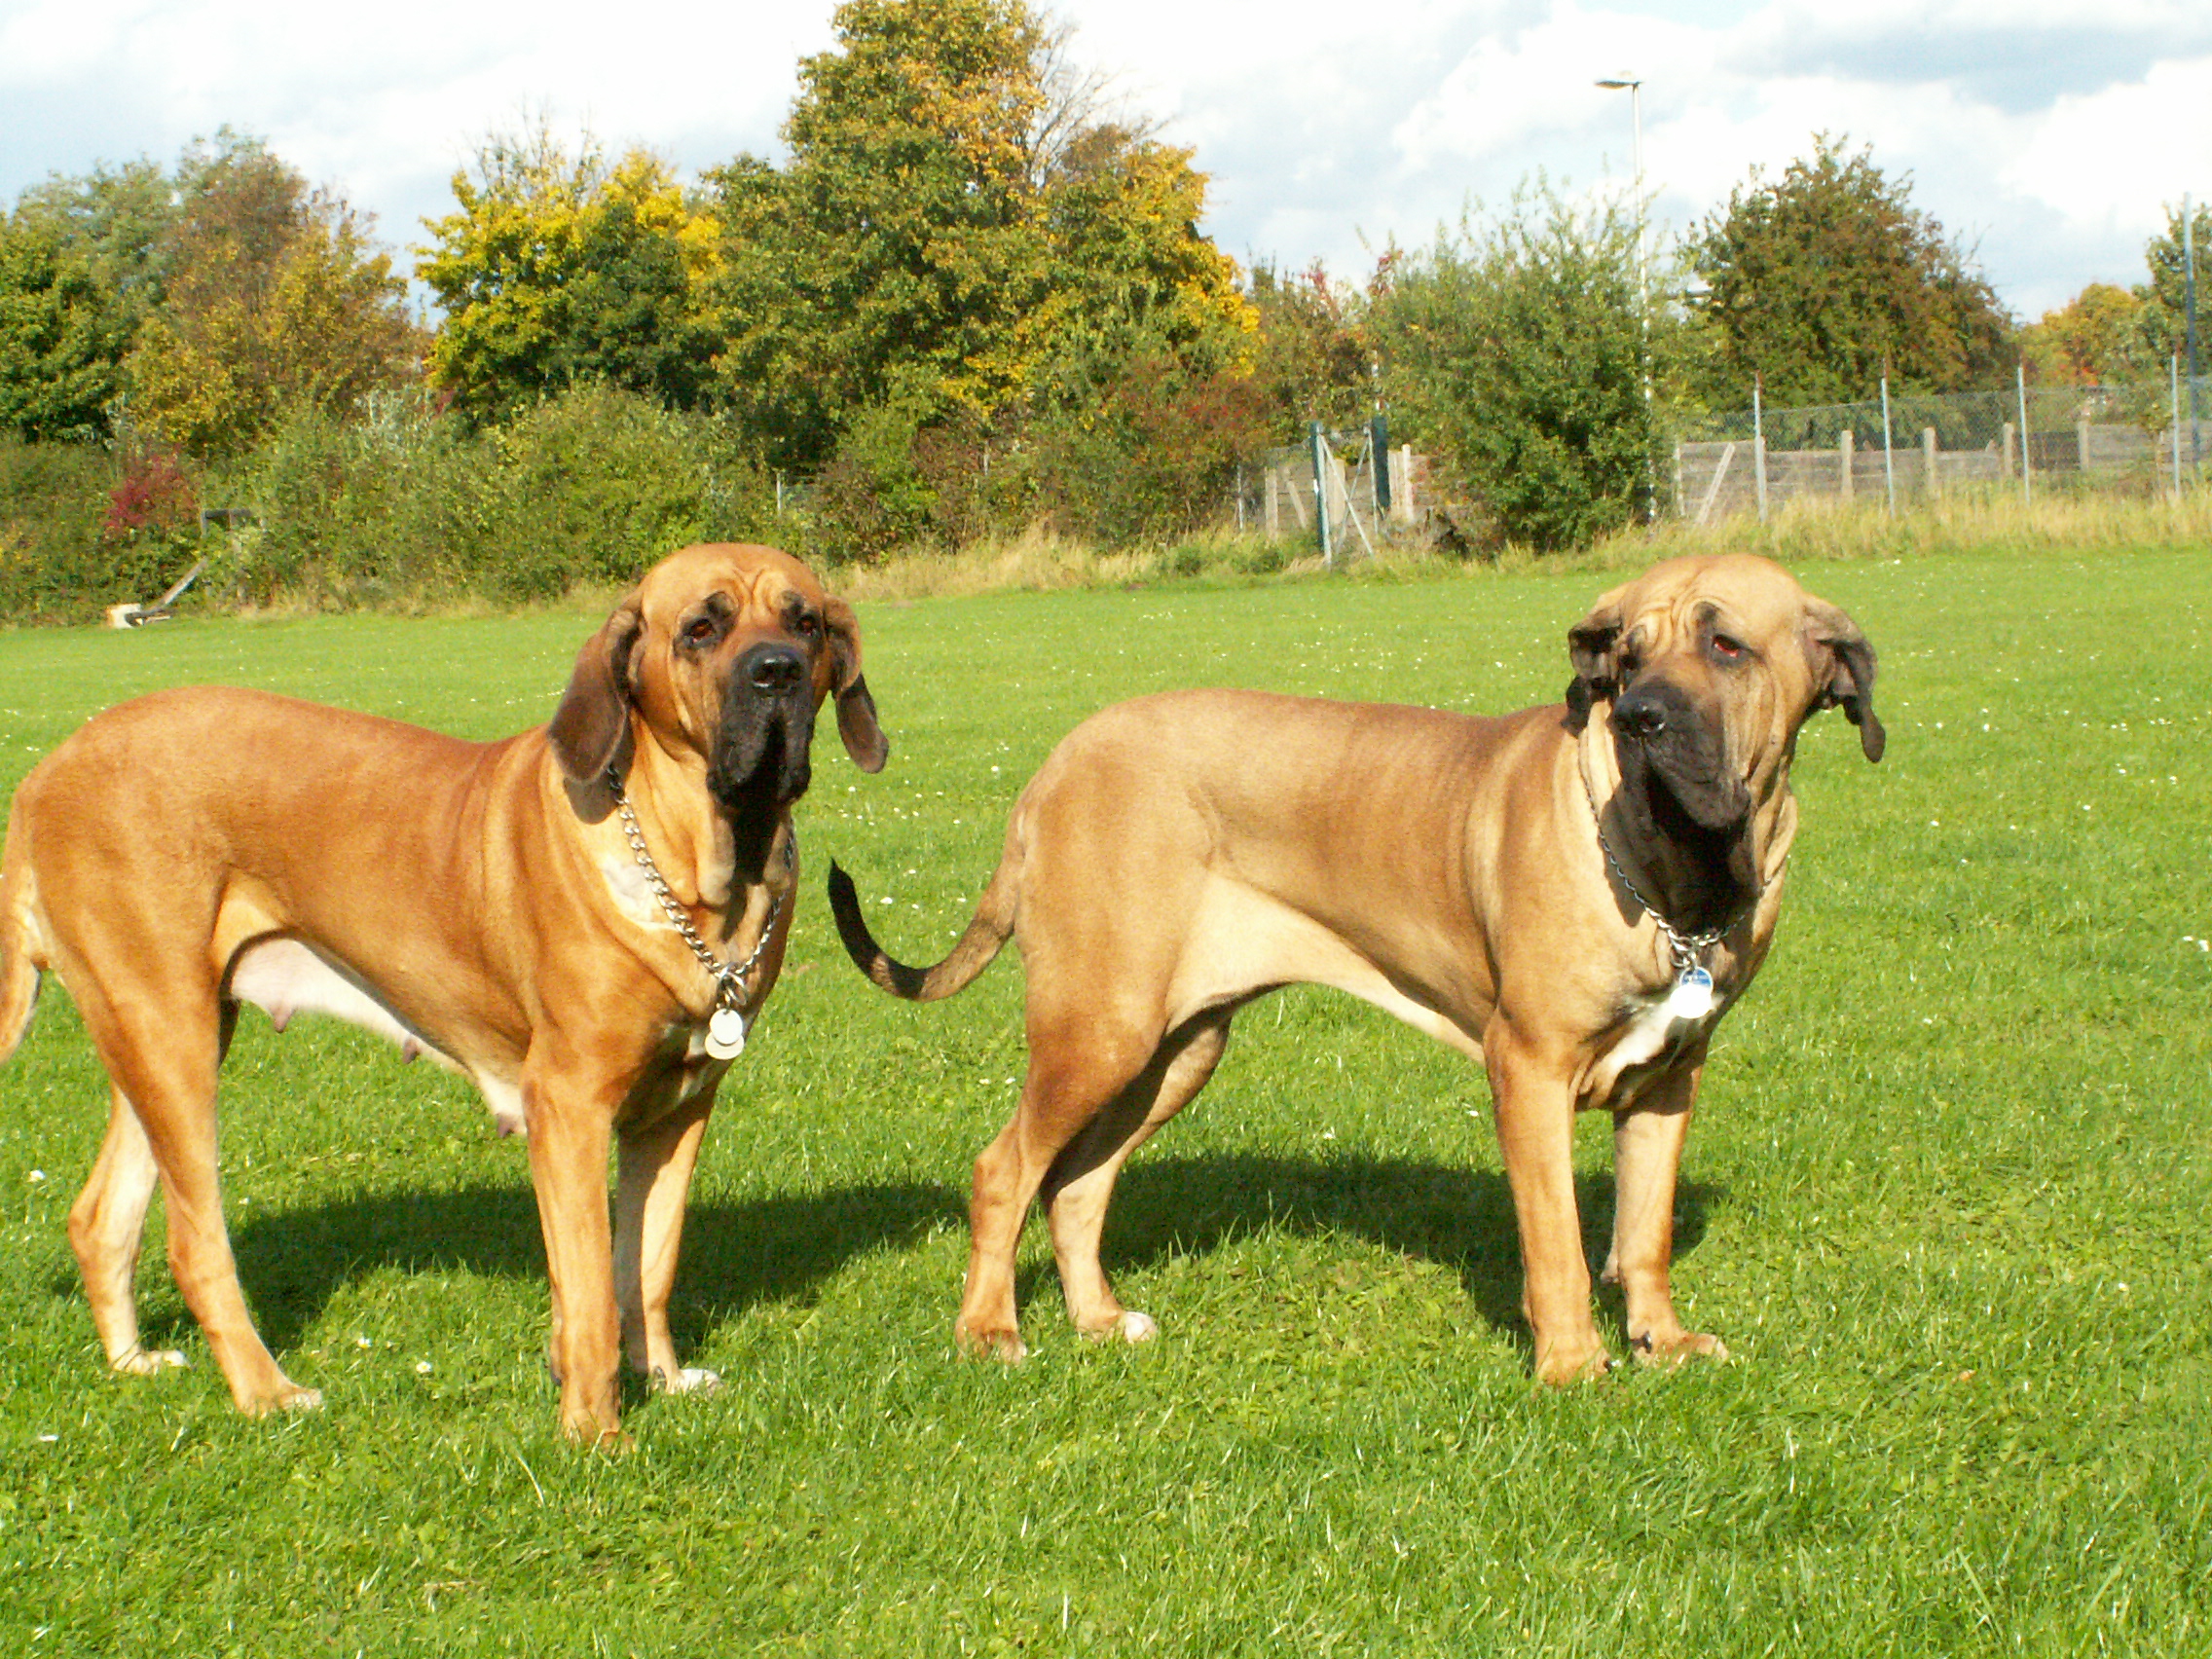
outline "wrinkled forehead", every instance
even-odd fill
[[[1805,594],[1791,575],[1771,562],[1753,557],[1735,555],[1679,559],[1657,566],[1622,593],[1621,611],[1623,629],[1656,640],[1714,629],[1750,638],[1767,638],[1795,631],[1804,612]]]
[[[707,544],[683,549],[656,566],[646,576],[641,594],[641,606],[648,625],[668,626],[703,603],[717,597],[736,614],[767,621],[781,618],[796,603],[819,608],[823,597],[808,571],[791,556],[773,548],[745,544]]]

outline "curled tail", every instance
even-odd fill
[[[866,924],[860,900],[850,876],[833,862],[829,874],[829,897],[841,939],[855,965],[872,981],[898,998],[929,1002],[951,996],[971,983],[997,954],[1013,932],[1020,856],[1011,844],[981,897],[968,928],[944,959],[928,968],[914,968],[892,959],[875,940]]]

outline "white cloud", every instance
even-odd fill
[[[1264,10],[1229,0],[1062,0],[1082,59],[1110,71],[1134,109],[1158,116],[1213,177],[1209,227],[1230,252],[1363,274],[1370,240],[1424,241],[1471,197],[1498,203],[1535,170],[1579,188],[1631,174],[1628,100],[1591,86],[1601,75],[1641,74],[1646,170],[1661,218],[1685,227],[1722,202],[1757,163],[1776,172],[1825,129],[1868,145],[1886,171],[1913,174],[1915,202],[1975,242],[2005,298],[2030,313],[2062,300],[2087,279],[2134,280],[2163,202],[2212,191],[2212,12],[2199,0],[2013,0],[2000,19],[1979,0],[1866,0],[1840,14],[1829,0],[1301,0]],[[775,145],[802,55],[828,47],[832,0],[653,0],[615,18],[599,3],[395,0],[371,8],[308,7],[266,0],[0,0],[0,200],[42,178],[145,153],[164,159],[224,123],[264,136],[304,171],[379,214],[388,240],[415,241],[420,216],[448,206],[447,179],[484,134],[535,108],[616,148],[640,141],[690,169]]]

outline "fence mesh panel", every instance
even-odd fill
[[[2201,482],[2212,461],[2212,377],[2199,377],[2195,387],[2201,419],[2193,423],[2189,381],[2085,387],[2040,387],[1940,395],[1902,395],[1847,404],[1742,408],[1682,423],[1674,448],[1676,510],[1700,524],[1733,512],[1768,512],[1794,499],[1817,498],[1900,506],[1963,490],[2098,490],[2148,496]]]

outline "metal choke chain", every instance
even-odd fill
[[[717,956],[701,937],[651,858],[637,818],[620,784],[610,768],[606,781],[637,861],[665,914],[717,985],[716,1007],[738,1009],[745,989],[745,980],[765,951],[784,903],[785,893],[776,894],[759,937],[751,954],[740,964],[731,964]]]
[[[1616,857],[1604,831],[1602,816],[1587,774],[1576,764],[1591,810],[1600,847],[1611,871],[1627,893],[1648,914],[1668,943],[1678,976],[1697,966],[1700,955],[1724,939],[1757,903],[1757,896],[1717,928],[1686,938],[1676,930],[1653,903],[1636,887]]]

